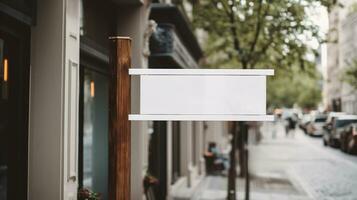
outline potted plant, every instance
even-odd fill
[[[87,188],[81,188],[80,190],[79,188],[78,195],[78,200],[102,200],[101,195],[100,193],[94,192],[90,190]]]

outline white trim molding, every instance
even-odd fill
[[[146,115],[136,114],[132,114],[130,115],[129,116],[129,120],[132,121],[184,121],[274,121],[274,115]]]
[[[149,69],[131,68],[133,69],[129,69],[129,75],[215,75],[236,76],[273,76],[274,74],[274,70],[272,69],[248,69],[250,70],[242,69]]]

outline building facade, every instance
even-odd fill
[[[328,107],[333,111],[341,111],[352,114],[357,114],[357,92],[347,83],[343,81],[343,75],[345,71],[357,57],[356,51],[357,47],[356,45],[357,39],[357,19],[356,10],[352,9],[356,6],[357,1],[353,0],[354,1],[340,1],[343,5],[343,7],[335,6],[329,14],[329,38],[331,41],[327,46],[327,50],[328,54],[327,59],[327,79],[326,83],[327,89],[326,93],[327,97]]]
[[[108,163],[110,158],[108,154],[109,70],[109,36],[118,35],[132,37],[132,68],[198,68],[203,53],[190,24],[190,4],[183,2],[136,0],[15,0],[0,0],[0,136],[0,199],[9,200],[17,199],[42,200],[70,200],[77,199],[79,189],[84,188],[101,193],[103,199],[108,199]],[[131,175],[131,199],[145,199],[147,189],[143,188],[143,181],[149,174],[160,181],[151,190],[156,199],[174,199],[180,192],[197,186],[205,172],[203,154],[209,142],[216,141],[222,149],[226,148],[227,128],[224,123],[214,122],[132,122]],[[138,109],[139,97],[132,92],[132,110]],[[138,90],[138,83],[134,79],[132,85],[133,90]]]
[[[341,9],[340,13],[341,23],[339,29],[340,33],[339,46],[340,51],[339,53],[340,61],[339,66],[343,74],[346,68],[350,67],[357,58],[357,52],[356,54],[357,46],[356,44],[357,40],[357,10],[353,10],[353,5],[356,5],[357,1],[347,1],[343,3],[346,5],[346,9]],[[357,114],[357,92],[347,83],[343,82],[342,84],[341,97],[341,101],[342,111],[352,114]]]
[[[339,21],[338,8],[334,7],[329,14],[329,30],[328,37],[330,41],[327,45],[327,76],[325,86],[327,88],[325,93],[326,97],[327,107],[329,110],[336,111],[340,111],[341,107],[340,90],[339,91],[340,85],[340,81],[335,77],[339,77],[339,69],[338,71],[339,66],[338,45],[337,41],[338,37],[338,27]]]

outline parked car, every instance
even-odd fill
[[[341,132],[340,141],[340,148],[341,150],[350,154],[357,154],[357,123],[353,123],[351,124],[346,126],[346,127],[342,133]]]
[[[307,130],[307,134],[313,136],[322,136],[323,134],[323,127],[325,124],[327,119],[327,115],[325,114],[314,114],[310,122],[307,126],[306,128]]]
[[[343,132],[347,125],[354,123],[357,123],[357,115],[342,115],[337,117],[336,117],[332,124],[328,124],[328,125],[324,127],[328,130],[329,134],[328,135],[327,144],[328,144],[333,147],[339,147],[340,145],[340,141],[341,133]]]
[[[331,129],[329,129],[329,126],[333,127],[332,126],[332,125],[337,117],[339,116],[346,115],[345,113],[341,112],[330,112],[328,115],[328,117],[324,126],[323,127],[323,143],[326,147],[328,144],[329,138],[331,133]]]
[[[307,127],[308,125],[311,121],[311,115],[309,114],[305,114],[301,117],[303,118],[299,121],[299,128],[303,130],[306,135],[307,133]]]

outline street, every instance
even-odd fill
[[[250,145],[250,171],[252,179],[251,184],[251,200],[284,199],[295,199],[338,200],[357,200],[357,156],[348,155],[342,152],[338,149],[334,149],[330,147],[324,147],[320,138],[306,136],[301,130],[296,129],[295,133],[286,137],[284,129],[280,121],[275,124],[271,123],[265,123],[262,127],[263,138],[260,143]],[[202,187],[194,199],[208,200],[209,199],[225,199],[226,195],[226,177],[206,177]],[[241,179],[237,179],[238,199],[244,199],[244,181]],[[273,138],[274,127],[277,132],[276,137]]]
[[[357,156],[348,155],[335,148],[323,146],[322,138],[307,136],[325,133],[324,142],[336,147],[340,142],[343,151],[357,153],[357,0],[153,0],[0,0],[0,200],[237,200],[341,200],[357,200]],[[295,128],[297,122],[307,134]],[[285,126],[292,132],[285,135]]]

